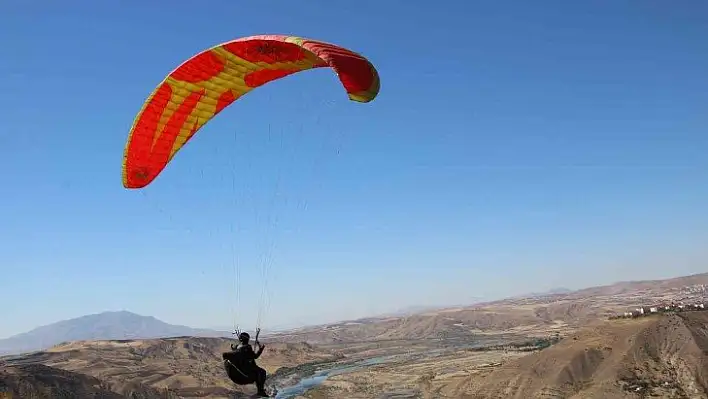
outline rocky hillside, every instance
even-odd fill
[[[67,371],[39,364],[27,364],[29,365],[5,366],[0,366],[0,398],[4,394],[12,394],[11,398],[44,399],[67,398],[89,398],[118,399],[129,397],[136,399],[171,399],[177,397],[166,392],[138,385],[123,388],[122,393],[114,391],[109,383],[87,375]]]
[[[234,396],[240,393],[250,394],[253,386],[236,387],[225,375],[221,361],[221,353],[228,350],[233,340],[218,338],[177,337],[173,338],[145,340],[82,341],[59,345],[48,350],[24,355],[1,358],[6,367],[45,367],[94,378],[116,393],[123,394],[133,392],[137,386],[143,386],[163,392],[169,392],[173,395],[191,397]],[[336,358],[331,353],[303,343],[270,343],[258,363],[272,373],[281,367],[291,367],[304,363]],[[41,380],[45,377],[36,377]]]
[[[485,375],[471,377],[458,391],[461,398],[482,398],[499,397],[523,399],[536,397],[635,398],[653,397],[670,398],[708,398],[708,312],[704,311],[608,322],[596,327],[583,329],[573,336],[550,348],[512,361]]]

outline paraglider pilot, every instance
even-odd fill
[[[265,390],[265,383],[267,375],[266,370],[258,366],[255,361],[263,352],[265,345],[259,343],[257,339],[258,333],[256,335],[256,345],[259,347],[256,353],[249,343],[250,339],[250,335],[244,331],[238,335],[239,345],[231,345],[232,351],[223,353],[222,356],[227,374],[234,383],[241,385],[255,383],[258,390],[257,395],[267,397]]]

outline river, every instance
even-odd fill
[[[331,366],[324,364],[312,374],[299,380],[294,384],[278,389],[275,399],[291,399],[303,394],[307,391],[317,387],[330,377],[357,371],[374,365],[413,360],[420,358],[428,358],[442,356],[454,352],[467,349],[484,347],[492,345],[498,345],[509,341],[509,337],[489,337],[485,339],[479,339],[473,342],[466,340],[449,340],[434,347],[430,347],[423,351],[392,354],[379,356],[374,357]]]
[[[279,390],[275,397],[277,399],[290,399],[303,394],[307,391],[318,386],[328,378],[332,376],[343,374],[360,370],[373,365],[382,364],[392,361],[395,355],[390,356],[383,356],[366,359],[317,371],[312,376],[301,379],[298,383]]]

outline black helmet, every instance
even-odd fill
[[[248,333],[244,332],[241,332],[238,337],[239,341],[246,341],[250,340],[250,336]]]

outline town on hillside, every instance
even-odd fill
[[[633,310],[610,316],[610,320],[615,319],[634,318],[653,315],[655,314],[705,310],[708,306],[708,284],[699,284],[691,286],[683,287],[680,290],[689,295],[680,299],[668,301],[664,301],[657,304],[639,306]]]

